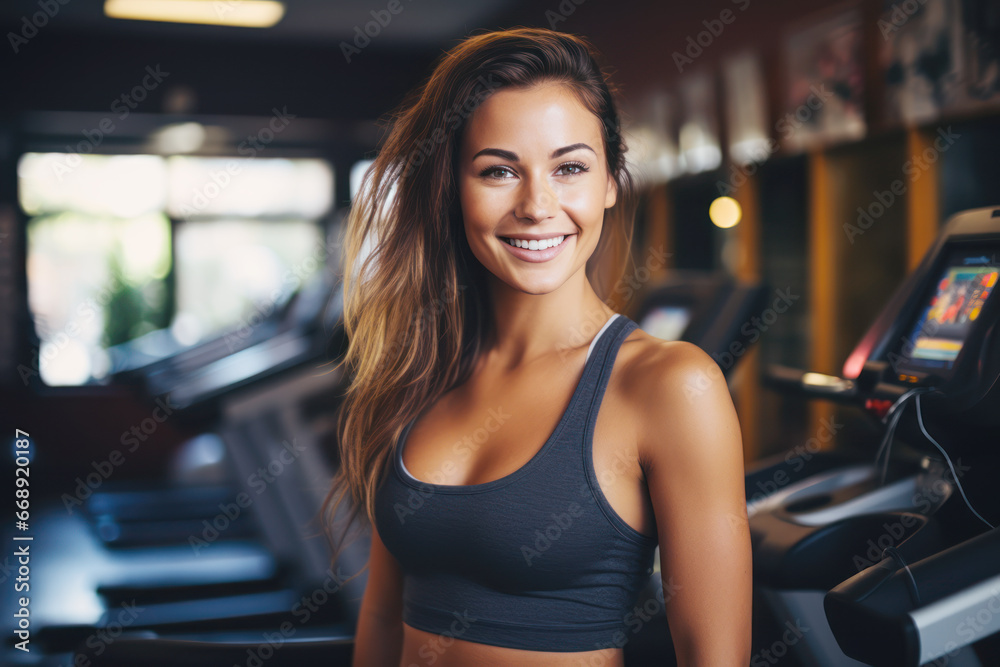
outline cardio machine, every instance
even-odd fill
[[[219,431],[239,480],[253,480],[257,469],[280,456],[279,444],[285,439],[303,445],[298,463],[275,476],[263,494],[252,483],[242,491],[254,499],[252,510],[264,545],[275,562],[292,564],[285,582],[295,593],[292,599],[277,601],[277,609],[242,607],[243,618],[218,619],[211,628],[172,626],[142,627],[97,650],[81,643],[74,657],[82,663],[105,666],[253,664],[255,659],[266,665],[349,664],[353,653],[353,633],[367,572],[330,594],[337,600],[322,606],[343,610],[340,616],[302,627],[292,610],[301,596],[322,592],[331,572],[326,544],[315,539],[303,540],[301,527],[309,522],[322,501],[337,460],[325,460],[320,442],[331,423],[320,415],[329,410],[340,387],[340,373],[323,373],[309,363],[275,376],[267,367],[267,381],[224,372],[227,382],[217,381],[219,373],[191,372],[185,358],[160,361],[146,383],[155,382],[172,397],[172,402],[203,413],[204,403],[215,402],[223,415]],[[739,328],[758,307],[765,288],[758,284],[746,284],[715,273],[677,272],[648,289],[641,298],[635,321],[655,335],[672,340],[687,340],[718,356],[730,352],[735,341],[748,348],[752,342],[741,337]],[[625,646],[625,664],[635,667],[658,664],[673,653],[664,611],[657,601],[661,578],[655,574],[642,593],[641,603],[659,610]],[[358,539],[346,547],[339,562],[345,574],[358,573],[368,558],[368,542]],[[343,298],[339,288],[334,291],[332,312],[339,316]],[[264,339],[235,354],[253,354],[273,339]],[[229,586],[229,595],[239,591],[241,581]],[[240,370],[260,365],[239,363]],[[721,369],[727,374],[735,364],[727,364]],[[232,363],[228,355],[219,363]]]
[[[777,368],[770,375],[769,384],[779,390],[860,407],[882,424],[883,435],[876,451],[790,451],[759,463],[745,476],[754,555],[755,613],[769,616],[774,628],[755,648],[752,664],[853,665],[944,665],[974,667],[1000,664],[1000,530],[1000,500],[995,481],[1000,455],[1000,326],[1000,297],[994,296],[1000,274],[1000,207],[968,210],[951,217],[917,269],[905,280],[848,358],[839,377]]]
[[[766,285],[760,282],[738,280],[724,273],[689,270],[675,270],[644,293],[633,319],[648,333],[664,340],[681,340],[695,344],[717,361],[724,376],[729,377],[740,359],[760,336],[746,326],[752,316],[758,313],[765,307]]]

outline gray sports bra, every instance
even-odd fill
[[[393,454],[393,463],[376,492],[376,523],[382,541],[399,563],[404,574],[403,621],[412,627],[469,641],[521,649],[571,652],[623,646],[631,623],[641,622],[634,604],[651,574],[657,538],[637,532],[615,512],[600,489],[592,460],[592,440],[598,410],[620,345],[637,324],[626,316],[614,314],[591,342],[583,374],[554,432],[527,464],[505,477],[475,485],[443,485],[421,482],[408,473],[402,461],[402,451],[416,418],[405,427]]]

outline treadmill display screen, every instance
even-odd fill
[[[998,256],[966,251],[953,253],[941,274],[928,300],[924,305],[908,338],[908,342],[903,351],[906,366],[925,371],[950,372],[976,321],[1000,277],[1000,262]]]
[[[647,333],[663,340],[672,341],[680,340],[684,333],[691,319],[691,309],[683,306],[661,306],[653,309],[643,317],[640,327]]]

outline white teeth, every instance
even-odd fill
[[[565,235],[539,241],[535,240],[527,241],[516,239],[501,237],[505,242],[516,247],[532,250],[541,250],[561,244],[566,237]]]

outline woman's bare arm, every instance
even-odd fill
[[[402,618],[402,600],[403,578],[397,561],[382,543],[376,527],[372,525],[372,534],[367,584],[362,600],[356,632],[353,652],[352,667],[399,667],[401,656],[403,635]]]
[[[679,667],[746,667],[751,660],[752,550],[746,508],[742,438],[737,415],[725,380],[714,359],[690,343],[665,343],[644,363],[640,381],[645,397],[639,448],[657,524],[666,612]]]

